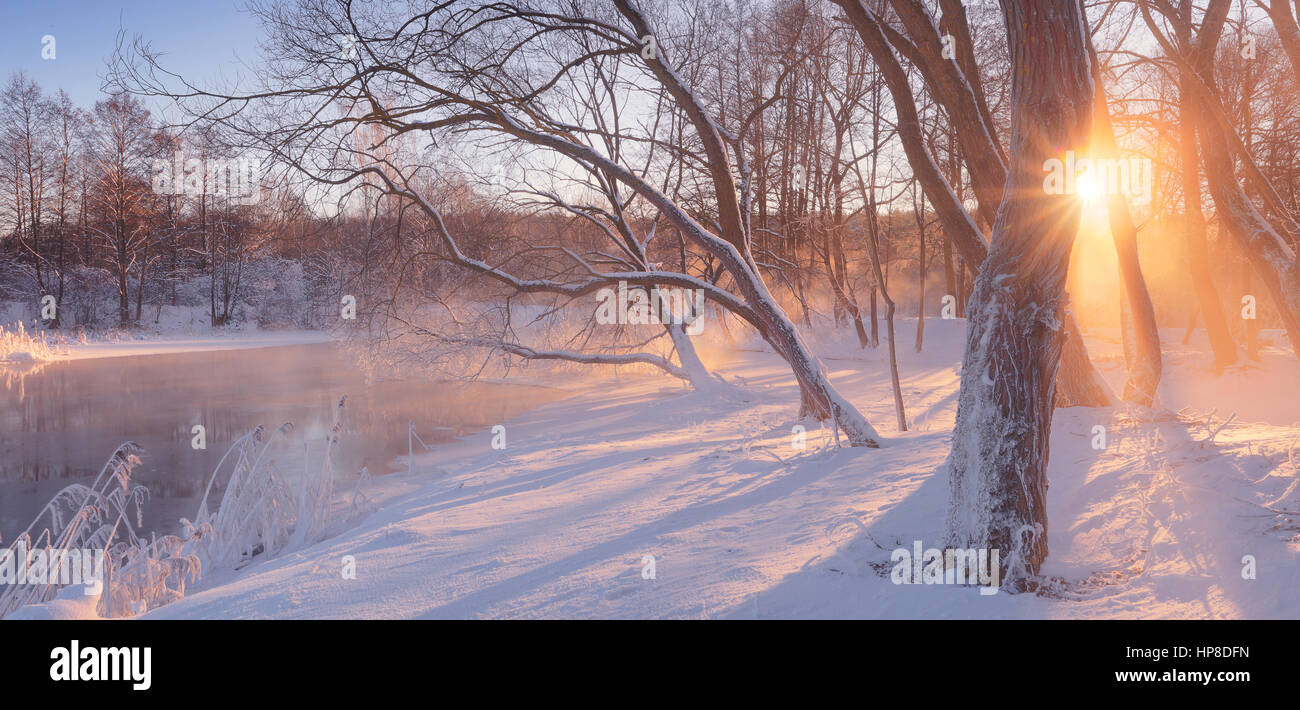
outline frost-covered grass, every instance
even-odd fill
[[[11,559],[13,565],[23,565],[22,551],[42,550],[63,555],[73,551],[103,551],[105,563],[103,569],[91,571],[91,575],[102,575],[97,593],[79,590],[86,616],[118,617],[138,613],[183,597],[186,581],[197,579],[201,568],[197,558],[185,549],[184,541],[173,535],[143,537],[138,530],[143,506],[148,499],[148,489],[131,481],[131,473],[139,461],[140,448],[131,441],[120,445],[90,485],[71,484],[56,494],[22,533],[0,553],[0,558]],[[38,583],[10,584],[0,591],[0,618],[14,614],[40,616],[34,609],[19,611],[24,606],[52,602],[61,588],[58,577],[48,577]],[[55,609],[44,610],[58,617]]]
[[[219,463],[210,480],[194,520],[182,519],[182,525],[194,551],[204,563],[213,568],[237,568],[259,554],[267,558],[321,540],[338,520],[331,515],[335,473],[331,456],[341,428],[340,415],[345,401],[341,399],[335,409],[334,422],[326,441],[324,455],[319,466],[311,467],[305,444],[303,474],[296,485],[279,474],[267,455],[276,439],[292,432],[292,424],[286,422],[268,437],[260,426],[239,439]],[[223,474],[226,478],[220,504],[209,513],[209,500]],[[227,460],[232,462],[228,471],[224,471]]]
[[[0,588],[0,618],[126,617],[142,613],[183,599],[188,585],[200,580],[203,572],[239,568],[253,559],[266,559],[317,542],[336,530],[363,506],[358,487],[369,478],[365,471],[346,504],[335,505],[332,455],[341,426],[340,414],[345,401],[339,400],[321,463],[312,467],[304,444],[304,473],[296,483],[280,473],[269,454],[277,438],[289,434],[294,426],[286,421],[268,438],[260,425],[235,442],[217,465],[193,520],[181,519],[182,535],[144,536],[140,531],[142,508],[150,497],[146,487],[133,483],[130,475],[139,461],[140,447],[130,441],[119,446],[91,485],[71,484],[56,494],[22,533],[0,551],[0,560],[31,550],[103,550],[106,562],[99,593],[92,594],[81,585],[41,584],[11,584]],[[222,491],[215,511],[209,511],[209,503],[216,503],[218,488]]]
[[[34,362],[54,360],[60,356],[60,352],[66,352],[67,346],[66,339],[42,331],[28,332],[22,322],[9,325],[0,325],[0,362]]]

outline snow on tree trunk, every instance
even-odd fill
[[[687,377],[689,382],[694,390],[701,392],[714,390],[719,383],[710,373],[698,356],[690,336],[686,331],[684,325],[678,323],[665,326],[675,348],[679,365]]]
[[[926,145],[915,106],[915,99],[905,72],[886,40],[880,17],[866,4],[858,0],[837,0],[879,67],[894,103],[899,136],[909,163],[928,200],[934,208],[946,234],[969,264],[984,264],[988,251],[983,235],[941,171]],[[1076,324],[1067,313],[1063,323],[1068,336],[1062,358],[1062,368],[1056,406],[1110,406],[1114,399],[1091,363]],[[1001,165],[997,146],[986,134],[965,150],[979,152],[986,158],[978,163],[986,180],[996,180],[1002,188],[1007,175]],[[948,91],[961,82],[931,85],[932,90]],[[953,123],[957,134],[961,137],[966,130],[961,123]],[[971,161],[973,179],[977,162]],[[986,201],[992,192],[987,189],[984,193]],[[997,205],[1004,193],[999,191]]]
[[[1236,179],[1234,149],[1243,168],[1252,173],[1256,188],[1266,203],[1277,197],[1266,177],[1261,174],[1231,126],[1223,123],[1222,101],[1214,78],[1214,56],[1231,4],[1226,0],[1213,0],[1207,6],[1197,37],[1192,42],[1190,22],[1178,28],[1180,46],[1190,47],[1191,63],[1182,63],[1181,86],[1184,102],[1192,98],[1195,111],[1190,113],[1196,123],[1208,185],[1216,207],[1216,213],[1239,248],[1246,253],[1256,274],[1263,281],[1278,311],[1296,356],[1300,358],[1300,261],[1283,233],[1265,218]]]
[[[1091,125],[1093,85],[1087,54],[1087,38],[1079,4],[1070,0],[1004,0],[1003,5],[1014,72],[1010,173],[995,225],[989,254],[980,271],[968,308],[968,332],[953,445],[947,464],[950,478],[948,533],[953,547],[998,549],[1007,588],[1024,591],[1047,555],[1046,474],[1057,370],[1065,337],[1062,325],[1066,299],[1064,290],[1070,253],[1079,222],[1080,202],[1071,194],[1050,194],[1044,188],[1044,161],[1086,146]]]
[[[767,339],[774,344],[790,366],[800,386],[802,401],[809,405],[808,412],[820,419],[832,418],[837,427],[846,434],[851,446],[879,447],[880,437],[862,414],[831,385],[821,362],[813,355],[793,324],[766,294],[764,286],[764,298],[755,309],[770,319]]]

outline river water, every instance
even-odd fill
[[[407,454],[409,421],[426,444],[433,444],[487,428],[515,414],[559,397],[560,391],[535,386],[436,381],[427,377],[368,378],[341,347],[321,344],[63,361],[16,368],[0,365],[0,543],[11,542],[59,490],[72,483],[90,484],[118,445],[130,439],[144,447],[142,462],[133,473],[133,480],[149,487],[143,531],[177,532],[180,517],[192,518],[214,468],[232,443],[260,423],[270,432],[287,420],[295,424],[292,434],[274,449],[280,469],[301,471],[304,445],[318,462],[340,396],[347,396],[342,418],[344,426],[334,461],[340,485],[356,480],[363,466],[375,477],[395,470],[395,458]],[[193,426],[205,427],[206,448],[195,450]]]

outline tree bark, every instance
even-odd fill
[[[1059,361],[1064,344],[1065,282],[1081,206],[1075,196],[1047,194],[1043,186],[1044,162],[1069,150],[1083,150],[1091,130],[1093,86],[1081,7],[1073,0],[1002,0],[1014,75],[1012,89],[1011,173],[995,225],[989,256],[981,269],[968,308],[968,332],[952,451],[947,462],[950,479],[948,534],[952,547],[999,549],[1004,585],[1015,592],[1029,589],[1048,551],[1046,502],[1049,443]]]
[[[1216,92],[1213,76],[1213,58],[1228,10],[1228,0],[1212,0],[1193,49],[1192,67],[1199,76],[1183,76],[1188,85],[1194,87],[1198,111],[1197,126],[1209,189],[1215,203],[1217,213],[1228,233],[1248,257],[1259,279],[1263,281],[1281,318],[1295,355],[1300,358],[1300,262],[1284,236],[1261,214],[1236,178],[1234,162],[1229,147],[1236,136],[1229,136],[1217,120],[1203,117],[1215,114]]]
[[[911,88],[905,73],[885,39],[885,26],[876,14],[860,0],[836,0],[876,61],[894,102],[900,139],[909,163],[945,230],[967,263],[982,271],[988,251],[983,235],[941,172],[925,144]],[[1068,313],[1064,317],[1064,328],[1068,335],[1063,357],[1065,362],[1056,399],[1058,406],[1110,406],[1114,399],[1091,363],[1076,324]],[[978,165],[988,172],[1001,163],[993,158],[968,162],[974,179],[974,166]],[[963,148],[964,153],[974,150],[988,152],[997,150],[990,141],[980,140],[975,147]],[[1042,167],[1040,162],[1037,192],[1042,194]],[[968,317],[970,307],[967,303],[965,310]],[[1009,193],[1003,190],[998,198]]]

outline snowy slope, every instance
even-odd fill
[[[415,474],[387,478],[387,502],[358,527],[297,554],[252,565],[236,575],[203,581],[207,588],[148,615],[155,618],[802,617],[1282,617],[1300,618],[1298,520],[1273,511],[1300,509],[1296,451],[1300,405],[1255,402],[1245,381],[1297,392],[1300,364],[1287,350],[1266,351],[1263,363],[1214,378],[1204,352],[1177,345],[1182,333],[1166,333],[1167,362],[1162,411],[1076,408],[1058,411],[1051,442],[1049,595],[982,595],[971,587],[892,584],[890,552],[918,540],[940,547],[948,483],[942,467],[954,418],[963,322],[931,320],[924,354],[911,351],[913,321],[900,326],[902,374],[912,432],[895,433],[884,348],[862,354],[849,339],[816,344],[834,381],[889,438],[881,450],[833,448],[830,433],[810,422],[806,450],[791,446],[798,397],[790,373],[770,353],[746,352],[717,368],[738,391],[720,399],[685,392],[662,377],[616,377],[594,373],[566,382],[573,395],[506,423],[508,449],[493,451],[489,431],[417,458]],[[1088,341],[1111,384],[1123,377],[1117,342],[1103,334]],[[1258,579],[1242,579],[1243,555],[1255,556]],[[344,579],[340,572],[347,555],[356,557],[356,579]],[[1107,427],[1106,448],[1093,449],[1095,425]]]

